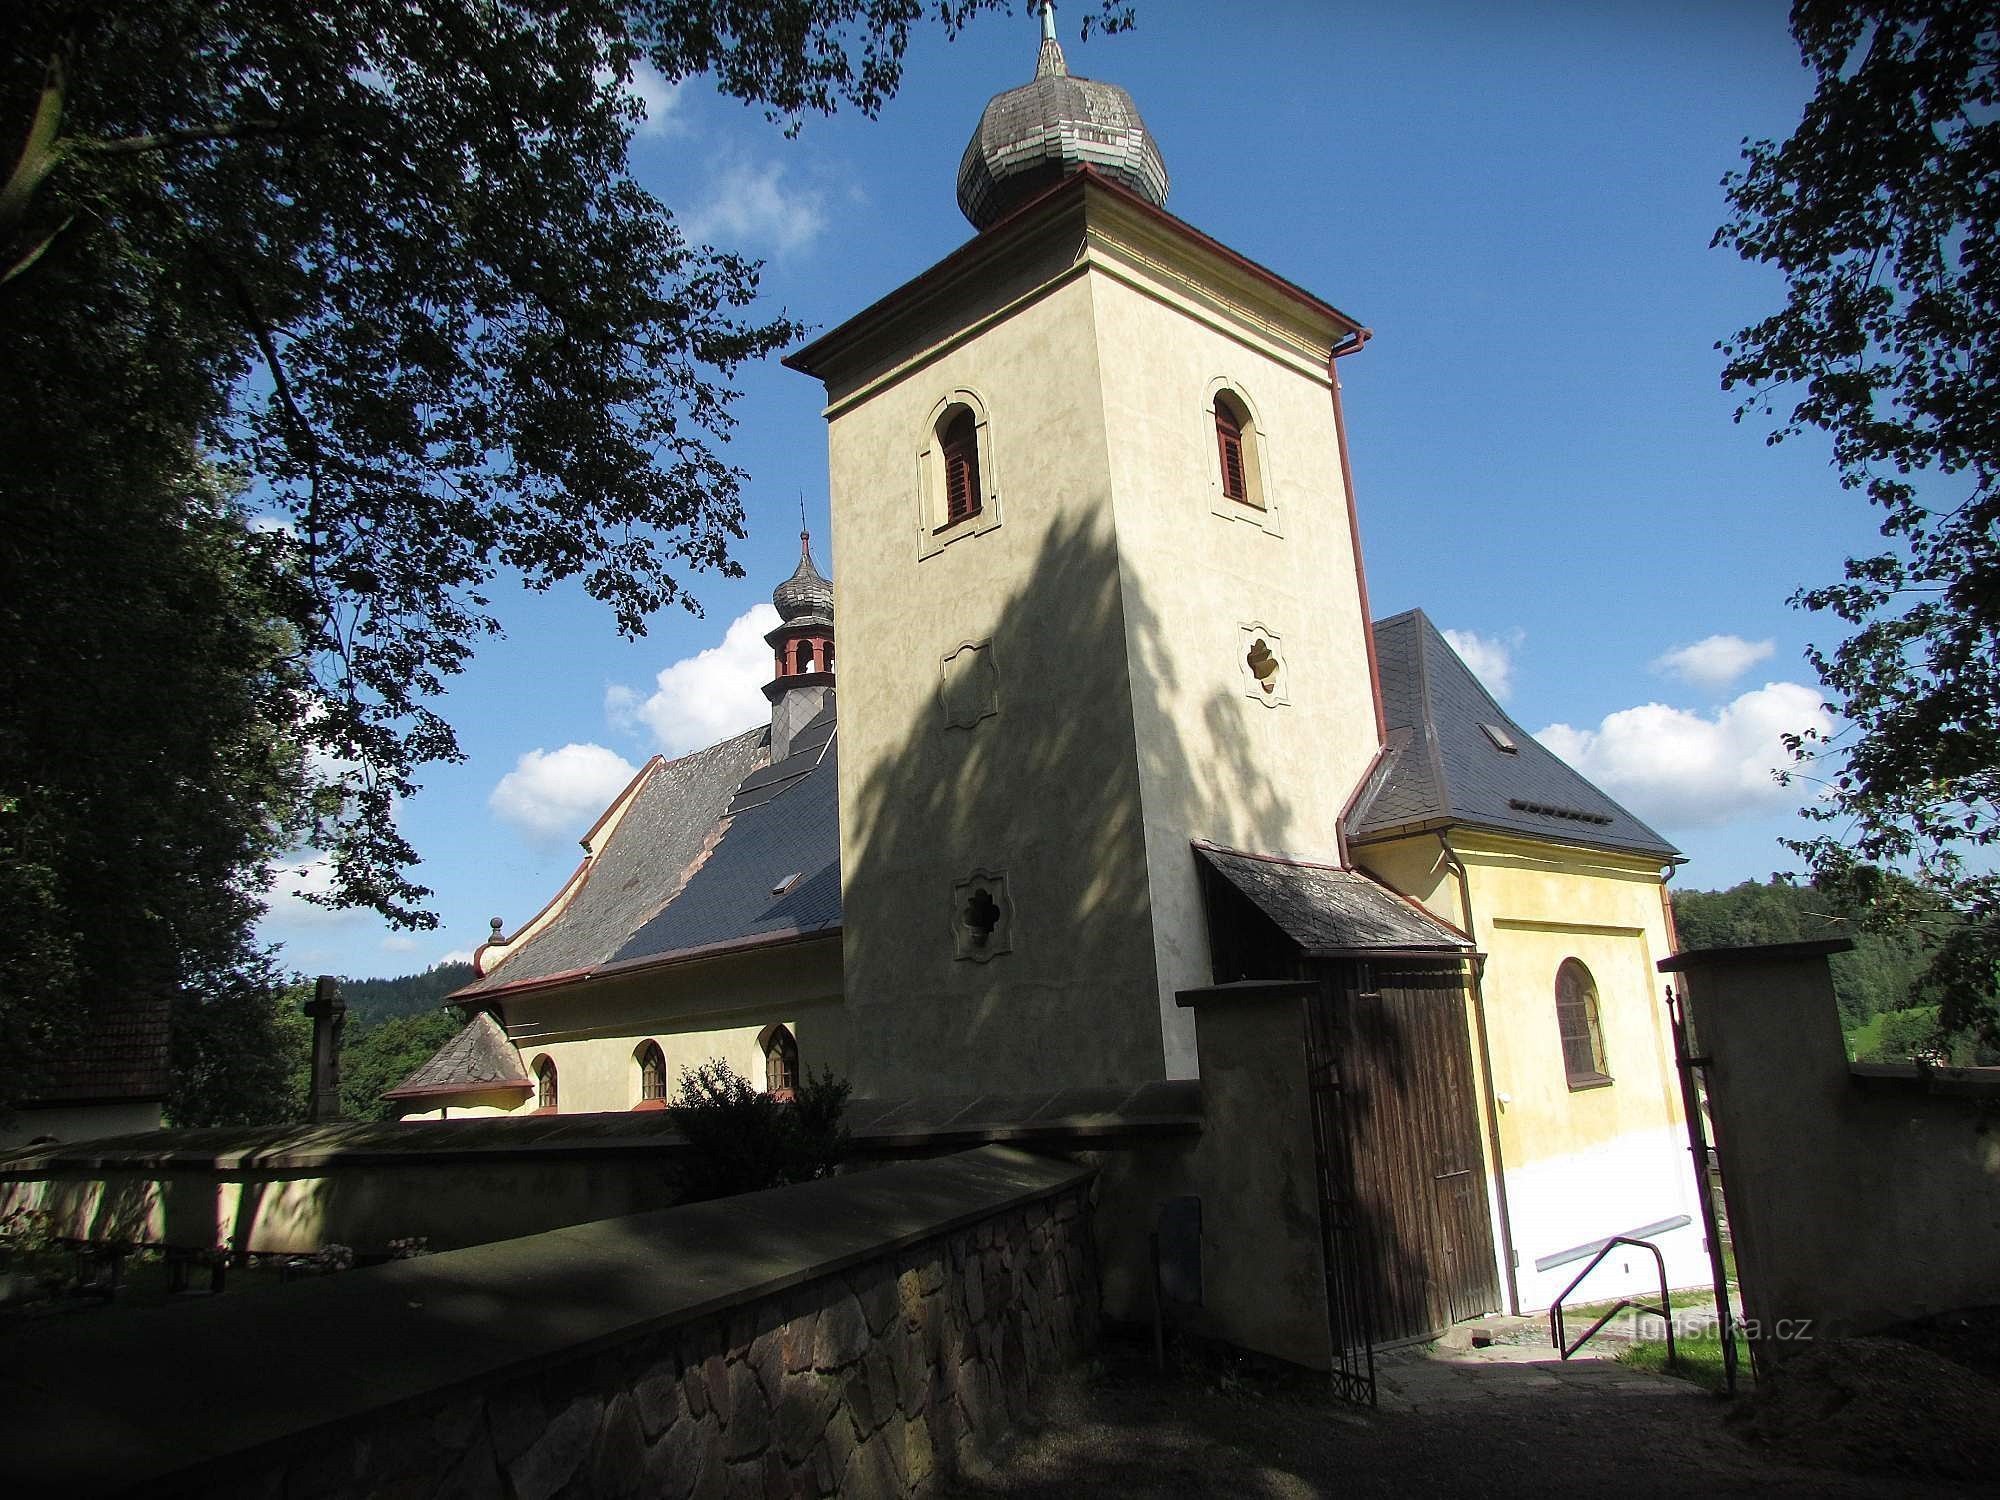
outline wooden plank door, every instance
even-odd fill
[[[1342,1052],[1350,1167],[1357,1211],[1375,1288],[1374,1337],[1384,1343],[1436,1335],[1451,1323],[1495,1309],[1500,1304],[1467,1025],[1463,967],[1458,961],[1342,961],[1324,966],[1321,1003],[1331,1007],[1326,1029]]]

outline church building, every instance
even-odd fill
[[[392,1094],[408,1117],[659,1108],[679,1070],[718,1056],[773,1092],[829,1068],[864,1098],[1008,1097],[1203,1078],[1202,1043],[1184,994],[1237,980],[1320,984],[1329,1022],[1376,1102],[1351,1139],[1364,1188],[1375,1160],[1419,1163],[1431,1237],[1466,1267],[1452,1313],[1545,1306],[1606,1236],[1635,1233],[1661,1245],[1676,1285],[1707,1280],[1673,1055],[1653,964],[1674,949],[1665,882],[1681,855],[1509,719],[1420,610],[1371,621],[1340,397],[1340,365],[1370,338],[1363,323],[1166,212],[1167,168],[1129,93],[1069,74],[1048,7],[1033,80],[989,101],[964,153],[956,196],[975,232],[961,248],[785,360],[826,387],[834,582],[803,539],[799,569],[776,589],[769,721],[676,761],[651,760],[585,836],[583,863],[538,916],[480,948],[464,1032]]]

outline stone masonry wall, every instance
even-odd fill
[[[388,1414],[220,1485],[210,1475],[201,1492],[275,1499],[327,1495],[494,1497],[498,1500],[576,1500],[580,1497],[899,1496],[919,1494],[992,1450],[1048,1376],[1080,1357],[1094,1342],[1100,1312],[1086,1183],[829,1276],[486,1389]]]

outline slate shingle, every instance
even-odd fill
[[[1306,956],[1330,957],[1375,951],[1453,953],[1470,950],[1471,941],[1361,872],[1223,849],[1197,841],[1195,853],[1276,923]]]
[[[1469,826],[1581,846],[1641,854],[1664,861],[1681,859],[1680,851],[1534,739],[1501,709],[1421,610],[1413,610],[1376,623],[1374,631],[1388,737],[1388,755],[1350,817],[1347,835],[1357,841],[1456,825]],[[1490,739],[1481,724],[1499,727],[1517,748],[1509,754]]]
[[[384,1099],[412,1097],[432,1093],[511,1088],[527,1091],[533,1087],[516,1047],[490,1012],[480,1011],[430,1059],[405,1080],[382,1095]]]
[[[589,865],[583,884],[555,919],[481,977],[456,992],[458,998],[482,994],[532,980],[586,971],[607,961],[679,891],[722,820],[740,783],[759,769],[769,731],[762,725],[673,761],[650,764],[626,814]]]

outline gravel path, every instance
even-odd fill
[[[1272,1500],[1322,1496],[1535,1495],[1704,1496],[1717,1493],[1804,1496],[1962,1495],[1992,1491],[1803,1467],[1746,1443],[1726,1419],[1728,1403],[1680,1381],[1629,1370],[1605,1358],[1557,1362],[1548,1350],[1529,1347],[1390,1355],[1380,1363],[1382,1405],[1370,1412],[1332,1402],[1322,1384],[1297,1374],[1258,1373],[1214,1361],[1154,1372],[1141,1347],[1110,1344],[1096,1366],[1061,1383],[993,1470],[963,1479],[950,1494],[1024,1496],[1157,1496],[1172,1500]]]

